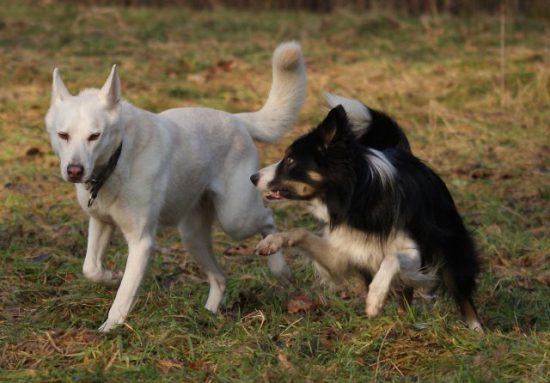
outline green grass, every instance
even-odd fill
[[[504,89],[501,85],[499,19],[481,15],[475,18],[407,18],[386,14],[359,14],[341,10],[331,15],[283,12],[264,13],[222,10],[211,14],[178,8],[83,8],[67,3],[7,1],[0,9],[0,332],[0,381],[332,381],[411,380],[430,381],[547,381],[550,374],[550,232],[547,219],[550,214],[548,122],[550,118],[548,31],[539,20],[507,19]],[[203,275],[170,229],[159,232],[157,253],[127,325],[107,335],[96,334],[114,297],[114,291],[88,283],[80,274],[86,243],[86,218],[77,206],[72,185],[61,182],[57,160],[51,151],[42,120],[48,106],[52,67],[59,66],[70,91],[103,84],[112,63],[119,64],[125,98],[152,112],[183,105],[200,105],[242,112],[260,107],[270,85],[270,56],[275,45],[286,39],[298,39],[303,45],[308,66],[308,96],[296,128],[277,145],[258,144],[262,165],[277,160],[286,144],[323,118],[319,95],[323,89],[357,98],[398,118],[410,136],[414,151],[445,178],[477,242],[484,263],[476,299],[488,333],[483,337],[469,331],[461,324],[453,303],[445,299],[427,303],[418,298],[408,314],[398,315],[395,300],[389,301],[382,316],[369,321],[363,314],[364,302],[353,282],[348,293],[331,292],[316,284],[310,265],[297,255],[287,254],[296,281],[289,287],[280,287],[268,273],[264,258],[223,255],[224,248],[236,244],[219,231],[215,233],[215,252],[230,278],[222,310],[216,316],[203,310],[208,287]],[[283,229],[294,227],[317,228],[316,222],[296,204],[272,205],[278,225]],[[111,244],[108,267],[124,266],[127,247],[120,235]],[[314,303],[306,310],[291,314],[286,304],[302,293]],[[243,242],[252,248],[258,237]]]

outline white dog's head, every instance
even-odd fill
[[[110,75],[101,89],[86,89],[76,96],[72,96],[64,84],[56,67],[53,72],[53,78],[51,104],[45,119],[46,127],[50,137],[52,148],[59,158],[61,174],[64,180],[75,183],[90,181],[95,169],[107,164],[110,157],[121,143],[123,127],[121,121],[121,85],[115,66],[113,66]]]

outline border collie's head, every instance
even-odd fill
[[[319,199],[326,202],[328,189],[333,192],[337,183],[344,183],[349,187],[349,182],[354,179],[350,153],[356,144],[355,138],[350,128],[346,112],[342,106],[338,105],[331,110],[323,121],[313,130],[294,141],[286,150],[282,160],[261,170],[257,173],[251,176],[251,180],[267,199],[278,200],[278,199],[307,200]]]

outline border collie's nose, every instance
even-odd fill
[[[69,180],[75,182],[80,181],[84,173],[84,168],[82,165],[78,164],[69,164],[67,168],[67,172]]]
[[[251,181],[256,187],[260,178],[260,174],[258,173],[253,174],[250,178]]]

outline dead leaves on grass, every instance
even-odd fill
[[[293,369],[294,367],[290,361],[289,361],[287,356],[281,351],[278,352],[277,358],[284,369]]]
[[[228,256],[253,256],[253,249],[244,244],[239,244],[235,246],[231,246],[227,248],[223,251],[223,255]]]
[[[542,284],[548,287],[550,287],[550,271],[546,271],[538,275],[535,279]]]
[[[4,348],[2,357],[0,359],[0,368],[11,369],[23,366],[31,366],[43,359],[55,355],[70,356],[79,352],[92,346],[96,346],[100,343],[101,338],[97,332],[86,329],[71,329],[62,331],[54,330],[50,330],[43,332],[34,334],[26,339],[16,343],[7,343]]]
[[[234,60],[226,60],[220,59],[215,64],[208,67],[204,70],[198,73],[188,75],[187,80],[200,84],[203,84],[209,81],[223,73],[228,72],[235,68],[236,64]]]
[[[294,314],[301,311],[307,312],[316,308],[319,306],[319,303],[313,300],[309,297],[303,293],[299,293],[301,294],[296,295],[290,299],[287,303],[287,313]]]

